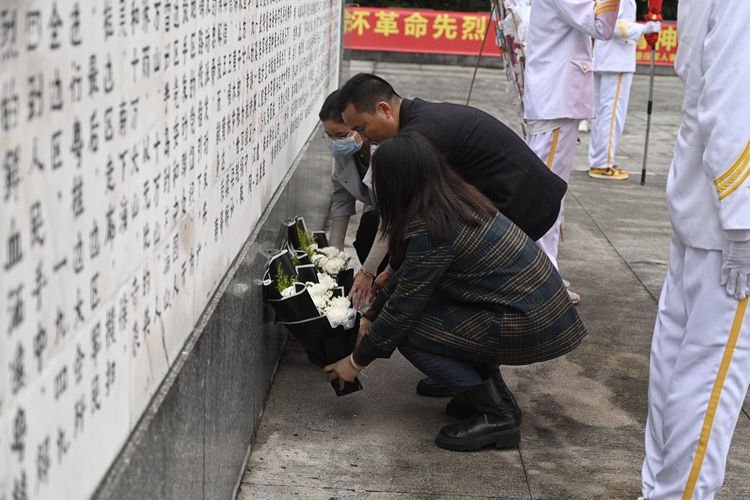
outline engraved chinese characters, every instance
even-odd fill
[[[0,498],[49,498],[84,497],[93,492],[184,345],[205,306],[316,124],[316,109],[338,80],[340,8],[327,1],[209,0],[0,0],[0,295],[0,458]]]

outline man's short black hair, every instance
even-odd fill
[[[351,103],[358,112],[376,113],[377,103],[382,101],[389,102],[393,96],[398,96],[391,85],[383,79],[375,75],[366,73],[359,73],[348,80],[338,92],[336,104],[339,113],[343,113],[344,109]]]
[[[341,113],[336,106],[337,102],[338,90],[334,90],[325,100],[319,112],[319,119],[323,122],[332,120],[337,123],[344,123]]]

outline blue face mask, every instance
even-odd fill
[[[346,156],[351,156],[360,150],[363,144],[362,142],[357,143],[355,138],[356,136],[354,133],[352,136],[340,139],[331,139],[329,145],[330,149],[339,154]]]

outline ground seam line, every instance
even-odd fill
[[[531,490],[529,479],[526,469],[521,450],[520,445],[517,445],[518,452],[522,467],[522,468],[529,493],[529,496],[530,500],[533,500],[533,496]]]

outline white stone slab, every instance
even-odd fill
[[[30,498],[83,498],[94,490],[169,370],[215,290],[316,125],[319,105],[338,82],[341,6],[319,1],[298,2],[210,1],[29,0],[0,3],[0,31],[0,162],[3,174],[0,203],[0,389],[0,498],[14,498],[14,489]],[[21,409],[26,423],[24,457],[12,448],[13,427]],[[76,420],[76,405],[86,411]]]

